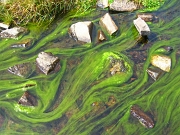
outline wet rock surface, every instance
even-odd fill
[[[134,24],[140,35],[145,36],[149,35],[150,34],[150,30],[149,27],[144,20],[142,20],[139,16],[137,19],[133,21]]]
[[[22,27],[12,27],[14,28],[7,29],[0,32],[0,37],[3,38],[17,38],[20,34],[24,33],[24,34],[28,32],[27,29],[26,29]]]
[[[111,17],[109,13],[107,13],[102,17],[101,17],[99,22],[100,26],[106,30],[110,35],[114,34],[118,29],[117,25],[115,23]]]
[[[21,77],[28,78],[32,73],[33,72],[32,65],[31,63],[24,63],[22,64],[15,65],[13,66],[8,68],[8,71],[13,74],[17,75]]]
[[[137,16],[139,19],[139,17],[146,22],[158,22],[159,21],[158,17],[152,14],[148,13],[140,13],[142,14],[138,14]]]
[[[108,1],[109,0],[97,0],[97,6],[101,8],[107,8],[109,6]]]
[[[117,74],[121,72],[125,72],[127,70],[124,64],[124,61],[123,60],[113,59],[111,61],[111,65],[110,74],[112,75]]]
[[[171,67],[171,58],[169,56],[163,55],[153,55],[151,58],[151,64],[154,66],[159,68],[164,71],[169,72]]]
[[[122,11],[120,12],[125,11],[133,11],[138,9],[138,7],[133,1],[125,0],[114,0],[114,2],[110,4],[109,8],[110,6],[110,10],[117,11]]]
[[[18,104],[20,104],[26,106],[37,106],[37,100],[33,95],[26,91],[25,93],[24,91],[24,93],[20,99],[19,98]]]
[[[88,43],[91,43],[91,34],[93,25],[91,21],[86,21],[84,22],[78,22],[74,24],[71,25],[69,29],[69,33],[70,37],[74,38],[76,41],[78,41],[76,40]]]
[[[51,54],[53,53],[40,52],[42,53],[39,53],[37,58],[36,59],[36,63],[39,68],[43,73],[47,75],[48,73],[54,70],[56,66],[59,62],[60,61],[58,57],[56,57],[53,55]]]

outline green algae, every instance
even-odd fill
[[[125,51],[130,49],[136,45],[138,36],[138,32],[135,30],[132,22],[135,17],[135,13],[129,14],[125,13],[119,15],[115,14],[112,15],[115,20],[122,16],[129,16],[126,22],[117,23],[120,31],[114,38],[105,35],[110,39],[95,46],[95,39],[91,45],[83,44],[78,46],[66,48],[62,44],[64,39],[68,38],[67,30],[71,24],[82,19],[86,21],[87,17],[69,14],[62,19],[57,25],[55,29],[50,32],[44,37],[36,36],[35,32],[31,32],[20,39],[21,40],[29,38],[35,39],[32,46],[28,49],[15,49],[10,48],[11,44],[19,42],[13,39],[1,40],[0,45],[0,75],[0,101],[1,109],[5,111],[6,115],[4,116],[6,120],[1,128],[0,134],[55,134],[55,127],[48,126],[56,120],[65,116],[69,118],[56,133],[64,135],[110,134],[114,135],[118,134],[122,135],[139,134],[147,135],[152,134],[164,134],[175,135],[180,133],[179,126],[180,105],[179,72],[180,67],[179,56],[179,13],[179,1],[175,0],[171,1],[167,0],[163,6],[155,13],[159,18],[159,23],[152,23],[148,24],[154,37],[150,35],[148,43],[142,46],[150,46],[147,50],[148,55],[146,60],[143,64],[143,66],[136,79],[131,82],[130,79],[136,72],[134,63],[127,54],[129,53]],[[10,74],[7,70],[8,67],[27,62],[35,63],[38,53],[42,51],[50,52],[59,57],[61,68],[58,72],[47,75],[36,73],[28,78],[23,78]],[[165,55],[171,56],[172,62],[171,71],[165,74],[155,82],[152,82],[146,71],[150,65],[150,57],[156,53],[164,53],[164,50],[157,50],[163,46],[170,46],[174,48],[173,52]],[[133,104],[137,104],[146,112],[152,115],[156,126],[152,129],[146,129],[137,121],[130,116],[130,108]],[[108,75],[110,68],[110,58],[124,60],[128,71],[121,74],[117,74],[113,76]],[[32,107],[22,106],[17,103],[24,91],[28,91],[37,96],[38,106]],[[116,103],[97,113],[93,113],[93,108],[92,104],[95,102],[101,102],[106,103],[112,94],[116,99]],[[63,40],[54,46],[54,39],[61,39]],[[23,87],[27,84],[35,84],[35,86],[28,88]],[[98,19],[94,16],[93,23],[98,23]],[[104,12],[99,12],[100,16],[104,15]],[[71,60],[78,61],[71,64]],[[11,119],[15,122],[9,124]],[[71,112],[71,116],[66,115]],[[72,20],[75,16],[76,20]]]

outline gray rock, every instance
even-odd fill
[[[97,6],[101,8],[107,8],[109,6],[108,1],[109,0],[97,0]]]
[[[136,5],[133,1],[127,0],[114,0],[114,2],[110,4],[110,10],[117,11],[133,11],[138,9],[137,3]]]
[[[28,30],[22,27],[14,27],[9,29],[4,30],[0,33],[0,37],[3,38],[17,38],[20,34],[28,32],[26,31]]]
[[[33,71],[32,68],[32,64],[28,63],[22,63],[24,64],[15,65],[11,67],[8,68],[8,70],[9,72],[22,77],[27,78],[31,75]]]
[[[164,71],[169,72],[171,67],[171,58],[169,56],[163,55],[153,55],[151,58],[151,64],[154,66],[159,68]]]
[[[36,61],[37,65],[41,71],[45,73],[47,75],[50,71],[54,70],[54,69],[59,61],[59,58],[52,55],[52,53],[50,53],[42,52],[38,54],[38,58],[36,58]]]
[[[35,97],[28,92],[27,91],[25,92],[24,93],[20,99],[19,99],[18,103],[25,106],[37,106],[37,101]]]
[[[117,31],[118,29],[118,28],[115,23],[112,19],[110,15],[108,14],[110,13],[106,13],[102,18],[101,16],[99,23],[102,28],[106,29],[109,34],[111,35]]]
[[[146,36],[150,34],[150,30],[146,22],[139,17],[137,19],[133,21],[134,24],[136,28],[141,36]]]
[[[70,37],[74,38],[76,40],[88,43],[91,43],[91,38],[92,26],[93,26],[91,21],[86,21],[84,22],[78,22],[74,24],[71,25],[69,29],[69,33]]]

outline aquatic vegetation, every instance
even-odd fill
[[[80,13],[75,14],[69,13],[56,24],[55,27],[38,36],[31,26],[30,33],[16,40],[12,39],[1,39],[0,46],[0,115],[4,117],[4,121],[0,128],[0,134],[33,134],[52,135],[56,134],[63,135],[71,135],[104,134],[119,135],[141,134],[145,135],[154,134],[162,135],[167,134],[171,135],[180,133],[179,125],[180,109],[180,91],[179,82],[180,78],[179,73],[180,64],[179,27],[179,21],[180,1],[176,0],[167,0],[163,6],[157,11],[152,12],[159,17],[159,22],[155,23],[148,23],[151,32],[148,36],[147,43],[137,45],[137,40],[139,37],[138,32],[133,24],[133,21],[139,11],[128,13],[111,14],[113,18],[117,23],[119,29],[115,36],[111,36],[106,33],[107,40],[101,43],[96,44],[95,34],[92,39],[92,44],[81,44],[68,37],[68,29],[70,25],[78,21],[87,20],[93,21],[95,31],[99,29],[99,18],[107,12],[106,10],[98,12],[94,11],[89,12],[85,15]],[[37,71],[35,63],[37,56],[42,51],[51,53],[60,59],[61,69],[57,72],[46,75]],[[155,54],[161,54],[166,55],[172,59],[171,70],[159,77],[156,81],[152,80],[146,71],[151,66],[150,59]],[[7,71],[9,67],[24,63],[31,63],[33,66],[33,73],[26,78],[24,78],[11,74]],[[25,91],[29,92],[36,97],[38,103],[37,106],[24,106],[18,103]],[[150,123],[154,127],[150,129],[144,127],[135,119],[130,116],[131,106],[137,104],[143,111],[133,107],[133,111]],[[129,53],[131,49],[134,51],[141,50],[145,51],[147,55],[145,60],[140,62],[132,61],[132,57]],[[32,45],[28,48],[11,48],[12,44],[18,43],[27,39],[33,39]],[[153,118],[153,125],[150,119],[145,116],[151,114]],[[115,69],[118,62],[121,69]],[[110,104],[111,97],[113,101]]]

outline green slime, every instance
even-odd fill
[[[95,38],[91,44],[86,44],[74,47],[63,47],[63,44],[69,44],[64,41],[58,44],[54,44],[54,40],[58,38],[64,40],[69,38],[67,33],[68,29],[71,24],[81,20],[86,20],[91,18],[96,28],[94,29],[101,29],[98,25],[99,17],[106,13],[104,12],[91,11],[91,13],[73,15],[72,12],[65,16],[56,24],[56,28],[44,37],[36,34],[31,30],[29,34],[19,38],[19,40],[9,39],[1,39],[0,46],[0,63],[0,102],[2,113],[5,119],[0,132],[2,134],[45,134],[55,134],[54,128],[49,125],[65,116],[70,111],[71,115],[65,123],[63,127],[56,132],[61,135],[83,135],[99,133],[100,134],[141,135],[159,135],[164,134],[175,135],[180,133],[179,125],[180,109],[180,91],[179,82],[180,78],[179,73],[180,66],[179,57],[179,39],[180,35],[179,16],[179,9],[180,1],[176,0],[166,0],[163,6],[158,10],[153,12],[159,17],[159,23],[148,23],[151,31],[155,36],[151,37],[148,42],[153,45],[147,51],[148,55],[142,70],[136,71],[138,75],[136,81],[129,81],[133,75],[135,66],[125,52],[134,46],[138,37],[138,33],[132,23],[136,16],[136,12],[130,13],[119,13],[119,15],[128,16],[124,22],[118,23],[116,19],[120,18],[117,13],[112,15],[119,28],[119,33],[113,37],[106,35],[108,40],[97,45],[96,44]],[[33,75],[28,78],[22,78],[15,75],[11,75],[7,70],[8,67],[26,62],[35,63],[36,56],[42,51],[51,52],[60,58],[61,69],[57,73],[53,73],[48,75],[40,74]],[[150,57],[157,52],[161,53],[165,50],[157,50],[162,46],[171,46],[175,50],[169,55],[172,60],[171,72],[165,74],[155,82],[150,83],[150,78],[145,70],[150,66]],[[152,114],[155,122],[155,127],[152,129],[147,129],[130,116],[130,107],[134,104],[139,105],[144,111]],[[97,102],[107,102],[110,95],[113,95],[116,99],[116,103],[99,114],[95,115],[90,115],[93,109],[92,103]],[[110,69],[110,58],[123,60],[127,69],[124,73],[107,76]],[[23,106],[18,104],[18,100],[22,95],[27,90],[37,97],[38,105],[34,107]],[[33,46],[29,49],[24,49],[10,48],[11,45],[29,38],[34,39]],[[75,65],[69,65],[70,61],[80,59]],[[23,87],[27,84],[35,84],[35,86],[28,88]],[[81,96],[83,97],[79,105],[77,103]],[[102,116],[101,114],[107,114]]]

